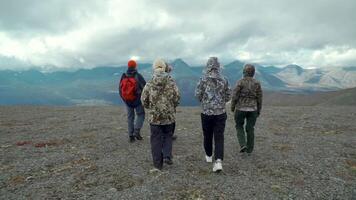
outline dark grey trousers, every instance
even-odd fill
[[[157,169],[162,169],[163,163],[163,158],[172,158],[172,138],[174,125],[173,124],[165,125],[155,125],[151,124],[150,126],[151,132],[151,139],[150,137],[152,155],[154,167],[159,168]]]

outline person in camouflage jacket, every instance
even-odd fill
[[[201,119],[204,138],[204,147],[206,155],[206,162],[212,162],[212,150],[213,138],[215,145],[214,156],[215,162],[213,168],[213,172],[222,171],[222,163],[224,152],[224,133],[226,121],[227,117],[225,108],[226,102],[230,101],[231,93],[227,79],[221,75],[220,68],[220,64],[216,57],[209,57],[206,68],[205,73],[198,83],[195,91],[195,95],[201,104],[202,108]]]
[[[231,104],[231,111],[234,112],[235,116],[236,127],[238,140],[240,145],[240,153],[247,152],[248,154],[252,153],[254,146],[254,128],[257,118],[260,114],[262,107],[262,91],[260,82],[253,78],[255,73],[255,67],[250,64],[245,64],[243,71],[243,78],[238,81],[234,89]],[[244,129],[245,119],[246,121],[246,132]]]
[[[167,72],[167,64],[161,59],[157,59],[153,65],[153,70],[154,70],[152,79],[147,83],[142,92],[141,100],[144,107],[148,110],[151,133],[151,147],[154,167],[160,170],[163,166],[163,162],[167,164],[172,164],[172,137],[174,128],[176,107],[179,105],[180,96],[178,88],[175,82]]]

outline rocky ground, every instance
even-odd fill
[[[125,109],[117,107],[18,107],[0,107],[0,199],[157,199],[356,199],[356,107],[265,107],[256,127],[256,146],[254,154],[248,157],[239,154],[233,118],[229,115],[225,136],[225,150],[224,171],[219,174],[212,173],[212,165],[205,163],[203,150],[199,108],[179,108],[177,115],[177,140],[174,144],[174,165],[164,167],[163,172],[149,172],[152,167],[149,139],[149,130],[146,123],[142,133],[145,140],[129,144],[127,139],[126,130]]]

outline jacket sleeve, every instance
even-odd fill
[[[241,89],[241,86],[240,81],[238,81],[232,93],[231,107],[231,111],[234,112],[235,110],[236,105],[238,101]]]
[[[120,96],[122,99],[122,94],[120,86],[121,86],[122,79],[123,79],[125,74],[122,74],[122,75],[119,82],[118,88]]]
[[[262,108],[262,102],[263,94],[262,90],[261,85],[260,83],[257,83],[256,91],[257,101],[257,112],[260,113]]]
[[[174,105],[176,108],[179,104],[180,100],[180,93],[178,88],[175,82],[173,83],[174,97]]]
[[[204,82],[202,78],[198,81],[198,82],[195,92],[195,97],[200,101],[198,102],[202,102],[203,94],[204,90],[205,92],[204,86]]]
[[[143,76],[139,73],[137,73],[137,78],[139,85],[140,90],[144,90],[143,89],[146,84],[146,82]]]
[[[143,104],[144,108],[149,109],[150,107],[149,91],[149,86],[148,84],[146,85],[145,86],[142,91],[141,98],[142,106]]]
[[[225,94],[225,102],[228,102],[231,98],[231,89],[229,85],[227,78],[226,80],[226,84],[224,89],[225,91],[224,90]]]

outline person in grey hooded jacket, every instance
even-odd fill
[[[213,168],[213,172],[222,171],[222,163],[224,152],[224,133],[227,116],[225,107],[226,103],[230,100],[231,94],[231,90],[228,83],[227,79],[221,75],[220,64],[217,57],[210,57],[208,60],[204,75],[200,79],[196,88],[195,95],[201,104],[202,108],[201,119],[204,138],[204,147],[206,154],[206,162],[212,162],[213,138],[215,143],[214,154],[215,162]]]

